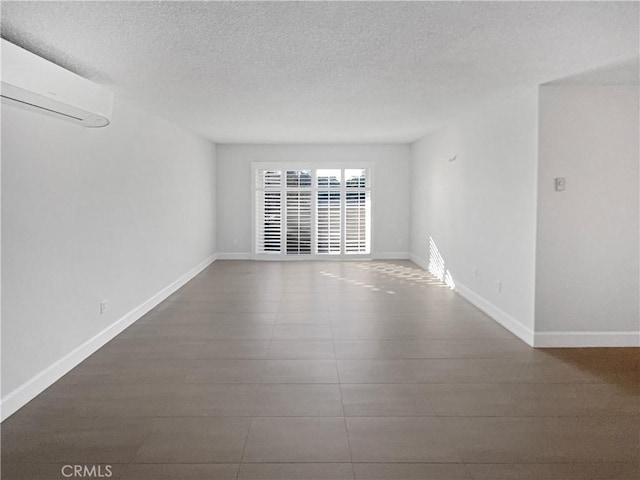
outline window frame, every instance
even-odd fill
[[[374,246],[373,234],[374,230],[374,173],[373,162],[367,161],[356,161],[352,162],[251,162],[252,207],[251,224],[251,240],[252,244],[251,259],[256,260],[281,260],[285,261],[308,260],[364,260],[373,258]],[[286,237],[286,170],[311,170],[311,185],[310,189],[312,201],[311,208],[311,254],[287,254]],[[257,195],[259,191],[263,191],[257,184],[258,175],[260,170],[276,170],[282,172],[281,197],[281,216],[282,220],[281,233],[281,247],[280,252],[258,252],[257,205]],[[317,175],[317,170],[331,170],[338,168],[341,172],[340,192],[341,228],[340,253],[317,253],[318,226],[317,222],[318,192],[326,189],[318,188]],[[368,239],[369,253],[346,253],[346,189],[345,170],[364,169],[367,174],[367,183],[364,189],[368,198]]]

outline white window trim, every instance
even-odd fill
[[[315,163],[305,162],[271,162],[257,161],[251,163],[251,202],[252,206],[251,223],[251,260],[291,261],[320,260],[326,261],[337,260],[343,261],[348,260],[369,260],[374,258],[374,185],[375,175],[373,162],[367,161],[319,162]],[[283,228],[283,250],[279,253],[268,254],[256,252],[256,190],[255,181],[257,170],[262,169],[283,170],[309,170],[313,171],[311,188],[313,201],[311,212],[311,237],[312,247],[315,251],[317,231],[316,233],[316,207],[317,189],[315,171],[319,169],[344,169],[367,169],[369,186],[369,235],[369,254],[345,254],[343,244],[340,254],[319,254],[315,253],[296,255],[286,255],[286,228]],[[341,201],[341,217],[342,227],[344,230],[345,214],[344,216],[345,205]],[[345,198],[344,193],[346,187],[344,181],[341,181],[341,198]]]

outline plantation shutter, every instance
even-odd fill
[[[325,169],[317,171],[317,193],[316,222],[317,254],[341,254],[341,169]]]
[[[281,253],[283,232],[282,223],[282,172],[278,170],[269,170],[257,169],[256,175],[256,253],[277,254]]]
[[[311,170],[289,170],[286,175],[286,248],[287,254],[311,254],[311,213],[312,209],[311,184]]]
[[[345,254],[365,254],[370,252],[369,224],[370,210],[370,192],[366,169],[346,169],[345,175]]]
[[[332,168],[328,169],[288,169],[273,165],[254,166],[254,222],[254,252],[259,255],[276,256],[323,255],[365,255],[371,253],[370,225],[371,207],[371,190],[369,170],[365,168],[355,169]]]

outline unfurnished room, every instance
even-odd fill
[[[640,472],[640,2],[436,1],[1,1],[1,63],[1,479],[12,480],[99,478],[132,480],[639,480]]]

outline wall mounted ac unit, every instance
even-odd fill
[[[69,121],[87,127],[103,127],[109,125],[112,112],[113,93],[98,85],[3,39],[1,39],[1,52],[0,93],[3,103]]]

